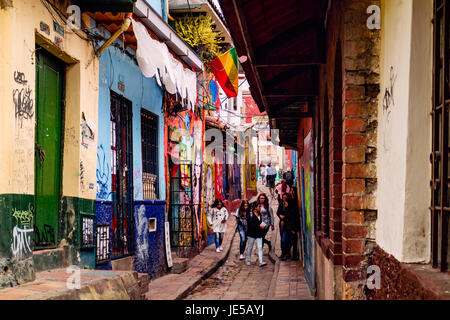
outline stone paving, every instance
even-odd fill
[[[269,252],[268,247],[264,245],[263,256],[268,265],[259,268],[257,261],[256,244],[253,250],[252,264],[248,267],[243,260],[239,260],[239,236],[236,230],[236,220],[233,216],[229,219],[223,243],[224,251],[217,254],[214,244],[209,246],[189,262],[187,270],[180,274],[168,274],[150,282],[148,287],[140,284],[137,273],[128,271],[97,271],[81,270],[81,290],[71,290],[66,287],[67,280],[70,275],[63,269],[41,272],[37,273],[35,281],[17,287],[0,290],[0,300],[29,299],[87,300],[100,299],[115,299],[119,300],[140,299],[143,292],[147,300],[175,300],[179,299],[194,300],[307,300],[315,299],[310,295],[309,290],[300,261],[281,261],[277,258],[281,255],[280,240],[276,211],[278,203],[276,199],[271,199],[271,205],[274,209],[275,223],[275,229],[269,231],[266,237],[272,241],[273,250]],[[267,189],[258,183],[258,190],[269,194]]]
[[[141,298],[137,276],[137,272],[127,271],[102,271],[80,270],[80,289],[72,289],[68,288],[67,283],[68,278],[75,276],[65,269],[55,269],[53,270],[36,273],[36,280],[19,286],[0,290],[0,300],[140,300]]]
[[[228,259],[222,267],[208,279],[206,280],[187,297],[186,300],[263,300],[267,299],[269,290],[273,275],[274,269],[274,265],[270,260],[268,256],[268,248],[264,245],[263,256],[263,260],[267,262],[266,266],[260,268],[255,244],[253,249],[252,258],[252,263],[249,267],[246,263],[246,259],[242,260],[239,259],[239,235],[237,234],[234,239]]]
[[[275,225],[275,229],[268,232],[266,238],[272,242],[273,249],[270,253],[266,245],[264,247],[263,254],[263,258],[268,264],[264,267],[259,267],[257,263],[257,254],[254,246],[252,258],[252,265],[247,266],[244,260],[239,260],[239,236],[237,233],[231,245],[229,257],[222,267],[209,278],[205,280],[184,299],[189,300],[307,300],[313,300],[306,282],[304,272],[300,261],[281,261],[277,258],[281,255],[281,248],[278,224],[278,219],[276,212],[278,205],[276,198],[271,198],[268,188],[258,183],[258,191],[266,193],[269,197],[271,205],[274,211]]]

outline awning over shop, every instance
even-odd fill
[[[98,11],[103,12],[133,12],[134,4],[135,0],[77,0],[73,0],[72,2],[80,7],[83,12],[85,11],[94,12]]]
[[[311,117],[319,91],[319,66],[325,62],[325,28],[329,0],[264,0],[219,0],[237,51],[239,56],[247,56],[247,62],[241,63],[249,83],[251,93],[260,110],[267,111],[272,129],[280,129],[281,144],[296,147],[300,118]]]

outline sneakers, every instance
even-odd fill
[[[249,267],[251,265],[251,261],[246,260],[248,261],[246,263]]]
[[[219,248],[220,251],[223,251],[223,247],[221,245]]]
[[[243,260],[244,259],[244,255],[242,254],[240,254],[240,260]]]
[[[218,248],[217,247],[216,252],[221,252],[220,248]]]
[[[260,263],[260,267],[266,266],[267,264],[267,263],[263,261],[264,262]]]

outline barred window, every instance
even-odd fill
[[[449,189],[450,185],[449,170],[449,119],[450,93],[448,81],[450,75],[449,70],[450,64],[448,52],[450,48],[449,36],[450,34],[450,0],[435,0],[434,5],[434,70],[433,93],[432,128],[432,150],[430,158],[432,166],[431,195],[431,235],[432,265],[435,269],[439,267],[443,273],[448,270],[449,253],[448,249],[449,235],[449,220],[450,204]]]
[[[147,110],[141,109],[141,127],[142,149],[142,168],[143,190],[143,196],[144,200],[153,200],[159,198],[158,171],[158,117]]]

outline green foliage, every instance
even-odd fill
[[[214,31],[212,17],[204,16],[194,17],[186,16],[184,18],[178,19],[175,23],[175,29],[178,35],[192,47],[196,50],[206,64],[215,58],[221,53],[220,41],[221,33],[220,31]]]

